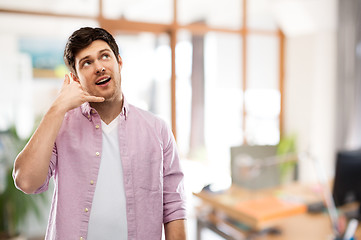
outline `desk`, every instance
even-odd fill
[[[295,183],[285,186],[263,190],[247,190],[233,185],[227,191],[220,193],[212,193],[204,190],[198,193],[193,194],[201,199],[202,203],[197,212],[197,240],[201,240],[201,229],[208,228],[217,233],[226,239],[282,240],[329,240],[332,235],[331,223],[327,213],[322,213],[312,214],[305,212],[293,215],[284,216],[264,221],[256,221],[253,219],[249,219],[246,215],[234,208],[237,203],[246,199],[251,199],[278,194],[288,195],[296,198],[300,198],[306,204],[320,201],[321,197],[321,193],[314,191],[311,187]],[[361,239],[361,229],[359,228],[356,235],[357,239]],[[280,231],[279,233],[270,231],[275,229]]]

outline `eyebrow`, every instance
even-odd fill
[[[91,57],[89,56],[91,55],[88,55],[82,58],[78,61],[78,64],[81,65],[81,62]],[[98,52],[98,54],[102,54],[104,52],[111,52],[111,50],[107,48],[103,49]]]

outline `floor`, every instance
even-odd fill
[[[191,161],[186,160],[182,162],[182,167],[185,177],[185,187],[187,194],[187,228],[188,240],[196,240],[196,216],[195,207],[201,204],[197,197],[193,196],[192,192],[199,192],[207,184],[212,182],[213,176],[209,176],[209,172],[213,172],[210,170],[206,170],[209,168],[202,163]],[[202,240],[225,240],[210,230],[204,229],[201,234]]]

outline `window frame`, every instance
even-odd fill
[[[279,89],[281,97],[279,121],[280,137],[283,133],[284,103],[284,83],[285,55],[285,35],[280,29],[274,30],[269,30],[255,29],[248,27],[247,4],[248,0],[238,0],[242,2],[242,21],[243,25],[238,29],[230,29],[218,27],[212,27],[202,23],[195,23],[184,25],[180,25],[177,20],[177,4],[178,0],[173,0],[173,22],[169,24],[162,24],[143,22],[130,21],[123,18],[117,19],[108,19],[103,16],[103,0],[98,0],[99,11],[97,17],[67,14],[61,14],[38,11],[29,11],[9,9],[4,9],[0,7],[0,13],[32,15],[48,17],[71,18],[89,19],[97,21],[99,25],[114,34],[129,33],[150,32],[156,34],[168,34],[170,39],[171,57],[171,95],[171,116],[172,130],[175,138],[177,137],[176,106],[176,93],[175,50],[177,39],[177,33],[184,29],[194,34],[203,35],[209,32],[219,32],[237,34],[241,36],[242,40],[242,70],[243,68],[241,79],[243,92],[247,91],[247,66],[248,62],[247,49],[247,39],[250,34],[264,36],[271,35],[277,37],[279,40]],[[247,116],[244,98],[243,100],[243,132],[246,129],[245,120]],[[244,139],[243,143],[247,144],[246,136],[244,134]]]

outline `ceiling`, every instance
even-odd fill
[[[250,28],[273,30],[281,28],[288,37],[314,33],[320,31],[336,29],[337,21],[337,0],[248,0],[248,16],[247,23]],[[30,33],[36,31],[38,35],[43,32],[57,34],[67,34],[73,30],[74,26],[97,25],[96,21],[89,20],[89,17],[95,17],[98,13],[98,0],[11,0],[0,0],[0,8],[15,10],[21,10],[80,15],[86,17],[82,19],[55,19],[49,22],[44,21],[43,17],[28,16],[24,17],[0,13],[0,30],[16,32],[20,30]],[[225,0],[221,1],[211,0],[178,0],[177,21],[181,24],[188,24],[193,22],[202,21],[214,27],[237,29],[243,25],[242,18],[242,0]],[[168,24],[173,22],[173,0],[103,0],[103,15],[107,18],[118,18],[123,17],[129,20],[136,21],[162,23]],[[41,26],[41,28],[23,28],[30,23],[34,26]],[[67,26],[72,26],[69,31]]]

